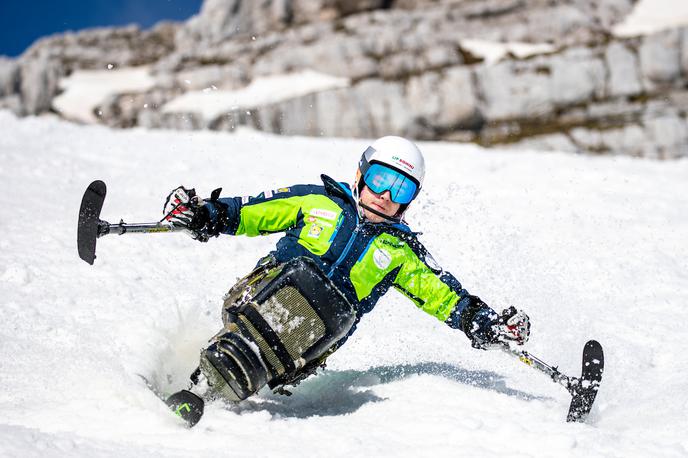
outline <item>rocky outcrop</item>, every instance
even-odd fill
[[[4,97],[15,93],[18,91],[19,81],[19,66],[17,62],[0,56],[0,97]]]
[[[666,30],[648,36],[615,38],[610,31],[633,7],[634,0],[416,0],[267,0],[259,2],[236,0],[206,0],[199,14],[182,25],[165,24],[146,32],[135,28],[103,29],[47,38],[36,44],[16,62],[0,60],[0,106],[20,105],[20,112],[37,113],[50,109],[62,78],[79,69],[149,65],[156,82],[151,90],[113,95],[97,108],[100,122],[117,127],[142,126],[156,128],[232,130],[241,125],[283,134],[373,137],[393,133],[417,138],[471,141],[486,145],[515,145],[582,152],[626,154],[662,158],[688,156],[688,124],[685,106],[688,99],[688,28]],[[315,91],[252,106],[230,105],[210,117],[202,110],[169,111],[170,101],[190,91],[238,91],[268,76],[298,73],[306,69],[347,79],[348,86]]]
[[[20,71],[18,62],[0,56],[0,109],[8,109],[18,114],[23,114],[23,108],[21,99],[19,95],[20,87]]]
[[[93,29],[77,33],[67,33],[44,38],[34,43],[17,61],[11,61],[19,76],[12,86],[11,93],[0,92],[0,107],[4,101],[3,95],[20,101],[21,106],[13,110],[20,114],[36,114],[51,110],[51,101],[59,92],[59,80],[77,69],[101,69],[141,65],[156,62],[173,51],[175,34],[178,25],[163,22],[151,30],[142,32],[137,26]],[[3,69],[6,64],[0,61],[0,83],[3,79]]]
[[[434,33],[445,36],[460,36],[502,41],[547,42],[566,44],[593,41],[607,36],[613,24],[630,11],[635,0],[565,0],[554,2],[547,0],[293,0],[267,0],[259,2],[240,0],[206,0],[199,14],[193,18],[179,31],[177,43],[178,47],[185,50],[216,45],[227,40],[243,36],[257,36],[316,23],[328,22],[360,36],[366,35],[373,36],[381,29],[395,36],[394,43],[403,37],[398,32],[411,26],[418,27],[422,33]]]

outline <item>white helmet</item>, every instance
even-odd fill
[[[403,215],[411,201],[418,195],[423,183],[425,171],[425,165],[422,153],[413,142],[398,136],[385,136],[373,142],[363,153],[358,164],[358,172],[353,191],[357,202],[364,183],[375,192],[382,192],[389,190],[393,201],[401,204],[400,210],[398,214],[399,218]],[[389,180],[380,184],[381,188],[375,189],[373,184],[366,182],[366,175],[381,167],[392,171]],[[370,170],[376,164],[380,165]],[[397,178],[393,178],[396,172]]]

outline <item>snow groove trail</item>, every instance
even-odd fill
[[[200,348],[220,327],[220,305],[225,291],[274,245],[275,236],[251,239],[223,237],[202,245],[180,234],[109,236],[99,241],[95,266],[84,264],[76,254],[76,217],[83,189],[95,178],[109,184],[103,219],[139,222],[158,220],[165,195],[177,185],[194,186],[202,196],[221,185],[225,195],[253,194],[291,184],[317,182],[320,172],[348,181],[366,141],[275,137],[250,131],[230,135],[210,132],[116,131],[97,126],[83,127],[47,118],[17,118],[0,111],[0,180],[6,195],[0,225],[0,386],[2,457],[230,456],[457,456],[638,456],[687,457],[688,355],[683,351],[688,309],[688,161],[656,162],[628,158],[574,156],[557,153],[487,151],[468,145],[434,143],[422,144],[428,163],[426,186],[408,217],[435,258],[470,290],[497,308],[513,304],[528,310],[534,325],[529,351],[572,375],[578,375],[583,342],[594,337],[606,348],[606,373],[589,424],[565,424],[569,398],[562,388],[499,352],[473,351],[465,337],[422,313],[400,295],[391,292],[361,323],[356,335],[330,359],[328,371],[301,384],[289,398],[266,392],[237,406],[210,403],[202,422],[192,430],[184,429],[144,384],[140,373],[165,391],[180,389],[195,366]]]

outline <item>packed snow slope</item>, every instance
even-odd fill
[[[428,165],[425,188],[407,216],[435,258],[470,290],[498,309],[514,304],[530,313],[534,329],[527,350],[574,376],[579,374],[582,346],[590,337],[599,340],[606,350],[606,373],[588,424],[565,424],[569,397],[563,388],[503,353],[473,350],[465,336],[418,310],[402,296],[391,291],[363,321],[354,337],[331,358],[328,370],[300,385],[289,398],[267,392],[233,407],[211,402],[197,427],[187,430],[143,383],[142,374],[167,392],[183,388],[204,344],[219,328],[222,294],[272,247],[277,238],[220,238],[203,245],[182,234],[108,236],[99,240],[95,265],[89,266],[76,256],[76,220],[82,192],[93,179],[104,179],[109,189],[101,218],[111,221],[143,222],[159,220],[165,195],[177,185],[195,186],[202,196],[222,185],[224,195],[246,195],[297,183],[317,183],[321,172],[349,181],[366,141],[276,137],[244,130],[237,133],[116,131],[97,126],[82,127],[53,119],[17,118],[0,112],[0,180],[4,194],[0,231],[0,457],[374,456],[566,456],[688,456],[688,355],[685,345],[688,310],[688,161],[658,162],[621,157],[575,156],[557,153],[491,151],[460,144],[421,143]]]

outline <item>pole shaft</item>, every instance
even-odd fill
[[[125,223],[123,220],[116,224],[112,224],[101,220],[98,224],[98,237],[110,234],[117,234],[121,235],[127,233],[159,233],[185,231],[186,228],[168,223],[159,222],[151,223]]]
[[[569,389],[572,383],[572,378],[562,373],[555,367],[549,365],[540,359],[532,355],[525,351],[516,350],[505,344],[501,347],[505,352],[517,357],[520,361],[529,366],[534,368],[547,375],[555,382]]]

